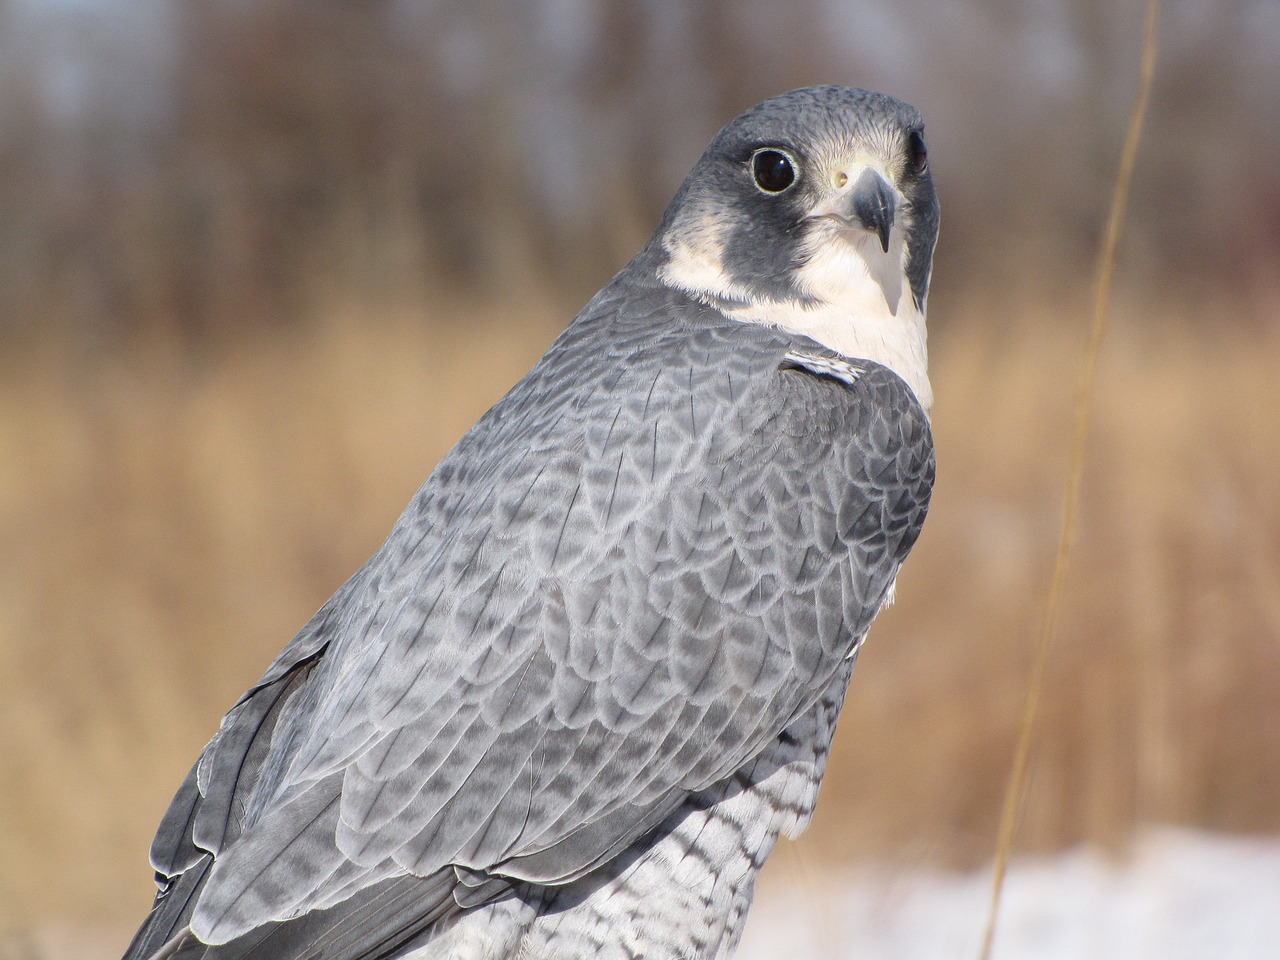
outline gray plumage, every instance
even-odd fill
[[[928,170],[901,166],[919,117],[897,100],[846,88],[810,88],[767,101],[725,128],[690,175],[649,245],[591,301],[531,372],[474,426],[427,479],[379,551],[324,606],[229,713],[173,801],[151,849],[161,893],[126,958],[556,957],[721,957],[733,950],[756,874],[781,830],[797,832],[808,819],[855,654],[923,523],[934,469],[927,413],[910,385],[871,356],[847,357],[800,333],[734,317],[730,308],[759,295],[806,310],[814,295],[791,279],[816,193],[823,148],[850,144],[883,153],[895,191],[855,233],[877,245],[897,222],[903,275],[922,316],[937,219]],[[803,174],[775,197],[752,185],[752,156],[762,145],[781,148]],[[674,242],[714,251],[725,283],[700,291],[680,279]]]

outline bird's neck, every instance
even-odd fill
[[[806,336],[851,359],[867,359],[893,370],[910,386],[927,414],[932,406],[932,390],[928,375],[925,305],[916,305],[902,268],[903,250],[896,235],[886,254],[871,237],[868,243],[829,243],[818,246],[796,271],[796,289],[802,295],[792,298],[747,295],[745,291],[707,282],[708,277],[724,276],[678,256],[668,260],[659,273],[662,282],[690,293],[734,319],[769,326]]]
[[[848,358],[870,360],[893,370],[908,384],[927,413],[932,406],[932,391],[927,369],[927,349],[924,313],[908,298],[901,303],[896,316],[856,297],[844,300],[807,304],[794,301],[775,301],[740,307],[721,308],[726,315],[740,321],[760,323],[808,337]]]

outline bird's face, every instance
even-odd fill
[[[923,321],[939,215],[920,116],[913,107],[887,96],[853,88],[817,87],[798,90],[767,100],[735,119],[715,138],[672,202],[654,240],[660,248],[659,275],[666,284],[686,290],[739,319],[770,324],[809,335],[850,356],[868,357],[887,363],[925,394]]]
[[[840,281],[828,275],[841,260],[857,274],[851,253],[877,281],[892,313],[904,286],[920,310],[925,302],[939,217],[920,116],[915,109],[888,96],[850,88],[822,87],[794,91],[766,101],[735,119],[716,137],[674,200],[658,236],[666,253],[665,279],[730,302],[755,298],[813,300],[838,291]]]

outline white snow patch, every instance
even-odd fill
[[[1128,858],[1118,861],[1087,847],[1048,858],[1015,858],[1007,876],[993,956],[1007,960],[1238,960],[1280,956],[1280,838],[1230,837],[1160,827],[1143,833]],[[811,960],[977,958],[990,897],[991,870],[963,873],[882,867],[823,875],[810,871],[808,881],[775,876],[762,886],[735,960],[776,960],[781,957]]]

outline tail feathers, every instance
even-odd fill
[[[197,898],[212,862],[212,856],[207,854],[204,858],[173,879],[171,885],[157,896],[151,911],[135,935],[122,960],[164,960],[172,955],[177,945],[173,942],[187,926]]]

